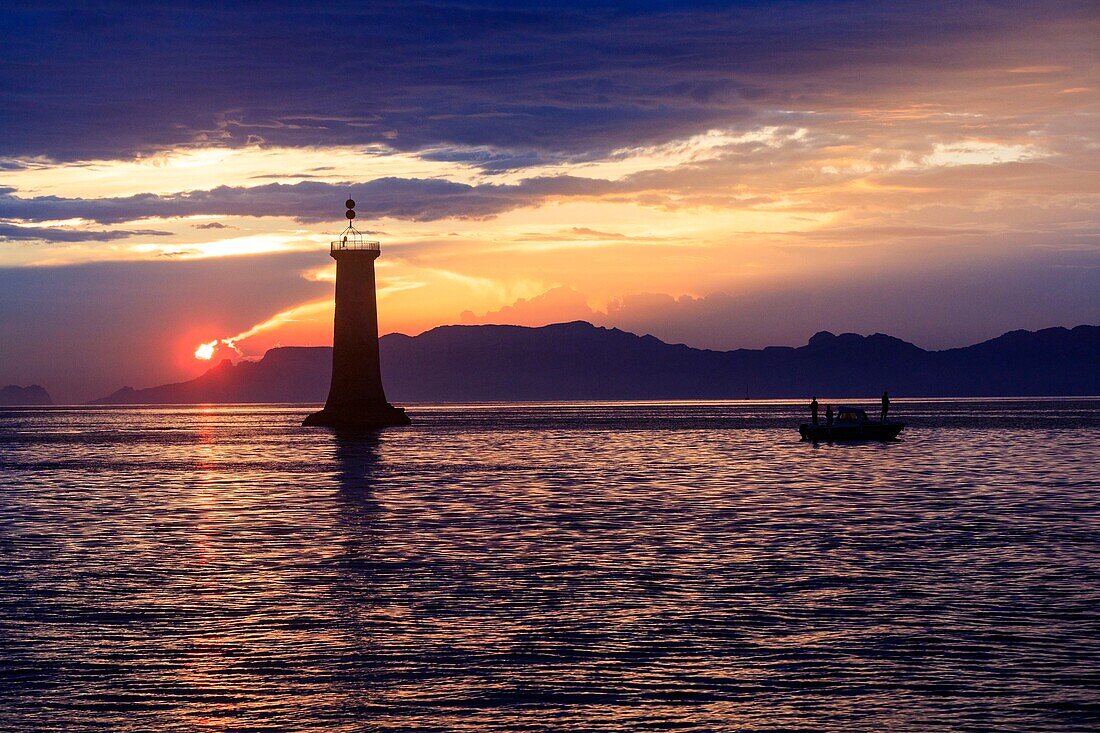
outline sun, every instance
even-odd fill
[[[201,360],[209,360],[213,357],[218,341],[217,340],[207,343],[199,344],[194,353],[195,358]]]

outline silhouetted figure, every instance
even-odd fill
[[[831,405],[827,405],[826,412],[826,425],[830,427],[833,425],[834,418],[834,414],[833,409]]]
[[[881,402],[881,421],[885,423],[888,412],[890,402],[889,399],[888,394],[885,390],[882,395]]]
[[[819,412],[819,406],[818,402],[815,397],[811,400],[810,406],[812,418],[812,424],[816,426],[819,422],[818,414]]]

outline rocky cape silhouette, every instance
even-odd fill
[[[8,385],[0,389],[0,406],[46,406],[53,405],[53,400],[47,391],[40,385],[30,385],[25,387],[16,385]]]
[[[576,321],[535,328],[502,325],[438,327],[415,337],[392,333],[380,339],[382,365],[387,394],[393,402],[534,400],[738,398],[805,398],[811,395],[876,396],[886,389],[899,396],[1019,396],[1100,394],[1100,325],[1014,332],[972,346],[931,352],[891,336],[818,333],[805,346],[726,351],[701,350]],[[283,347],[271,349],[259,361],[222,362],[194,380],[144,389],[126,387],[91,404],[168,404],[250,402],[324,402],[329,385],[332,349],[325,347]]]

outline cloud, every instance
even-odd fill
[[[1064,81],[1063,88],[1086,87],[1088,53],[1096,34],[1096,8],[1090,3],[943,4],[929,0],[898,4],[865,1],[850,3],[791,2],[783,3],[542,3],[535,7],[511,3],[331,2],[319,7],[141,5],[129,13],[123,5],[5,3],[0,20],[7,33],[0,49],[0,87],[5,108],[19,112],[0,117],[0,155],[13,160],[43,155],[56,160],[112,159],[183,145],[290,145],[386,143],[402,150],[463,146],[492,148],[477,162],[492,171],[682,137],[713,127],[760,124],[761,119],[785,111],[831,112],[868,99],[914,98],[914,91],[939,86],[937,92],[995,86],[992,69],[1015,81]],[[42,38],[65,38],[43,58]],[[1041,73],[1018,73],[1039,65]]]
[[[563,242],[574,241],[587,242],[591,241],[604,242],[666,242],[670,240],[665,237],[633,236],[615,232],[607,232],[585,227],[573,227],[571,228],[549,233],[543,232],[522,234],[516,237],[516,241],[529,242]]]
[[[572,288],[561,286],[547,291],[535,297],[528,299],[520,298],[512,304],[479,316],[471,311],[462,312],[459,323],[470,325],[477,324],[499,324],[537,326],[559,322],[577,320],[594,320],[602,315],[589,306],[584,296]]]
[[[237,229],[237,227],[219,222],[207,222],[209,223],[193,224],[193,228],[202,230],[221,229]]]
[[[301,222],[311,223],[333,221],[341,214],[340,201],[349,196],[357,200],[359,217],[372,219],[386,217],[419,221],[431,221],[446,218],[485,218],[516,208],[533,205],[555,196],[596,196],[616,189],[618,185],[610,181],[569,176],[529,178],[516,184],[468,184],[438,179],[379,178],[365,183],[334,184],[308,181],[295,184],[274,183],[252,187],[220,186],[210,190],[161,195],[146,193],[123,197],[84,199],[69,199],[51,196],[25,198],[7,193],[0,194],[0,217],[35,222],[78,218],[103,224],[114,224],[155,217],[166,218],[201,215],[218,216],[292,217]]]
[[[560,164],[576,160],[574,156],[553,155],[537,150],[525,150],[521,151],[507,150],[492,146],[465,147],[454,146],[420,151],[419,157],[424,160],[443,162],[455,162],[474,166],[487,173],[503,173],[531,167]]]
[[[67,242],[105,242],[137,236],[171,236],[171,232],[150,229],[134,230],[98,230],[72,229],[56,227],[44,227],[22,226],[0,221],[0,241],[36,241],[62,243]]]

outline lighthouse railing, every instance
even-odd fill
[[[380,242],[371,240],[362,240],[356,241],[346,240],[333,240],[330,245],[330,252],[347,251],[373,251],[380,252]]]

